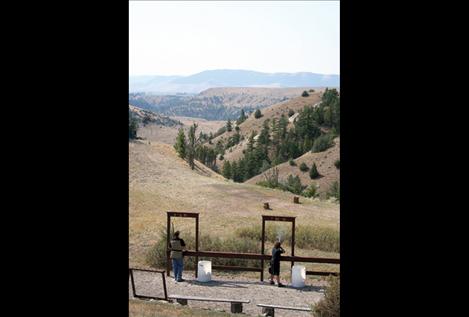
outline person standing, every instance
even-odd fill
[[[179,231],[175,231],[173,237],[170,242],[170,257],[172,261],[173,270],[174,274],[175,281],[179,282],[183,282],[185,280],[182,278],[183,266],[183,252],[185,249],[185,244],[184,240],[179,237],[180,233]]]
[[[270,284],[274,286],[274,277],[276,278],[278,287],[284,287],[285,285],[280,282],[280,257],[282,253],[285,253],[285,251],[281,246],[281,244],[278,240],[277,243],[276,241],[272,250],[271,269]]]

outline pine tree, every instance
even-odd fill
[[[184,131],[182,128],[180,128],[176,139],[176,144],[175,142],[174,147],[180,158],[184,159],[186,158],[186,141]]]
[[[232,170],[231,163],[228,161],[227,160],[223,166],[222,173],[222,174],[225,178],[230,179],[232,178]]]
[[[319,173],[317,169],[317,167],[315,163],[313,163],[312,168],[311,166],[310,172],[309,174],[311,179],[315,179],[315,178],[319,177]]]
[[[231,120],[228,120],[227,123],[226,128],[228,132],[231,132],[232,130],[232,125]]]
[[[305,162],[301,163],[299,169],[303,172],[307,171],[309,169],[305,163],[303,163]]]
[[[137,137],[138,123],[134,116],[129,111],[130,115],[129,120],[129,139],[136,139]]]
[[[190,127],[188,137],[189,140],[187,148],[187,156],[189,164],[192,170],[195,168],[195,163],[194,161],[196,153],[196,147],[197,143],[196,136],[196,131],[197,127],[198,127],[196,123],[195,123]]]
[[[246,116],[244,110],[245,109],[241,109],[241,113],[239,119],[238,117],[237,123],[238,125],[245,121],[247,117]]]
[[[257,109],[254,114],[254,116],[256,119],[260,119],[258,118],[262,117],[262,115],[260,109]]]

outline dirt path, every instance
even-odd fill
[[[227,275],[219,276],[212,276],[212,281],[207,283],[201,283],[196,281],[192,272],[185,272],[184,277],[187,281],[180,283],[176,283],[172,277],[166,279],[167,283],[168,295],[180,295],[206,297],[221,298],[246,299],[252,301],[248,304],[243,304],[243,311],[246,315],[253,316],[259,316],[262,309],[255,304],[274,304],[299,307],[305,307],[318,301],[323,298],[325,282],[308,278],[305,287],[301,289],[296,289],[288,285],[284,288],[280,288],[276,286],[269,285],[268,281],[262,282],[238,276],[231,277]],[[142,272],[135,272],[135,281],[137,294],[143,295],[163,296],[161,275],[152,273]],[[219,303],[192,301],[188,301],[188,307],[216,310],[230,312],[230,303]],[[307,312],[300,312],[284,310],[275,310],[276,316],[280,317],[284,316],[289,317],[312,316]],[[132,297],[130,289],[129,296]]]

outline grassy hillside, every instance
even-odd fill
[[[309,152],[294,160],[296,165],[292,166],[287,162],[277,165],[276,167],[279,173],[279,180],[285,181],[290,174],[294,176],[298,175],[303,185],[309,185],[314,182],[315,184],[319,186],[318,191],[323,198],[333,182],[340,181],[340,172],[334,164],[340,157],[340,138],[336,138],[334,141],[334,146],[323,152],[313,153]],[[310,169],[314,162],[321,177],[314,180],[310,178],[309,171],[302,172],[299,167],[304,162]],[[265,176],[272,172],[272,168],[246,181],[247,184],[255,184],[265,179]]]
[[[196,170],[191,170],[186,162],[177,156],[172,146],[160,143],[146,143],[142,141],[129,142],[129,260],[131,265],[146,265],[145,257],[150,248],[158,241],[160,232],[166,225],[166,211],[191,211],[200,213],[200,233],[218,237],[225,237],[233,234],[236,229],[261,225],[261,214],[296,216],[299,224],[339,229],[339,204],[313,199],[301,198],[301,204],[293,204],[292,200],[293,194],[281,191],[248,184],[235,183],[226,179],[196,161]],[[184,236],[194,235],[194,222],[190,219],[175,219],[175,227],[182,231]],[[332,255],[313,250],[297,250],[298,255]],[[263,209],[263,202],[269,202],[272,209],[268,211]]]

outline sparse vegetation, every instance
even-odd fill
[[[304,162],[300,164],[299,169],[303,172],[305,172],[309,170],[308,165],[307,167],[306,162],[305,164]]]
[[[312,183],[302,192],[302,196],[310,198],[313,198],[317,196],[318,195],[317,191],[317,187],[316,184]]]
[[[334,163],[335,167],[338,169],[340,169],[340,160],[336,160]]]
[[[226,251],[248,253],[258,253],[259,243],[251,239],[239,239],[233,236],[224,238],[214,237],[207,235],[200,235],[199,248],[208,251]],[[153,246],[147,254],[146,261],[151,267],[160,268],[166,267],[166,229],[160,231],[158,242]],[[250,260],[223,258],[210,259],[213,265],[245,266],[260,267],[259,261],[255,260]],[[188,250],[195,250],[195,240],[193,236],[183,237]],[[194,257],[186,257],[184,265],[185,269],[194,269],[196,265]],[[206,258],[199,258],[199,260],[203,260]]]
[[[320,300],[316,305],[312,305],[313,315],[315,317],[340,317],[340,276],[336,277],[331,275],[328,279],[328,286],[326,287],[325,294],[324,298]]]
[[[308,97],[309,95],[310,94],[306,91],[303,91],[302,95],[300,96],[304,97]]]
[[[306,225],[298,225],[295,232],[295,243],[297,247],[315,249],[328,252],[339,252],[340,247],[339,240],[339,234],[338,230],[326,227]],[[240,228],[235,231],[236,236],[243,239],[249,239],[257,241],[261,241],[261,227],[257,225]],[[267,242],[274,243],[278,238],[278,234],[280,226],[276,224],[273,224],[265,227],[265,236]],[[289,231],[284,234],[284,240],[286,245],[290,245],[291,237],[291,232]]]
[[[292,166],[296,166],[296,162],[291,158],[289,160],[289,165]]]
[[[319,177],[320,175],[317,169],[317,167],[315,163],[313,163],[312,168],[311,166],[310,172],[309,174],[311,179],[315,179]]]
[[[334,181],[336,182],[333,182],[329,189],[327,193],[327,198],[334,198],[338,201],[340,201],[340,186],[338,181]]]
[[[295,113],[296,112],[292,109],[289,109],[288,113],[288,117],[290,117],[294,115]]]

